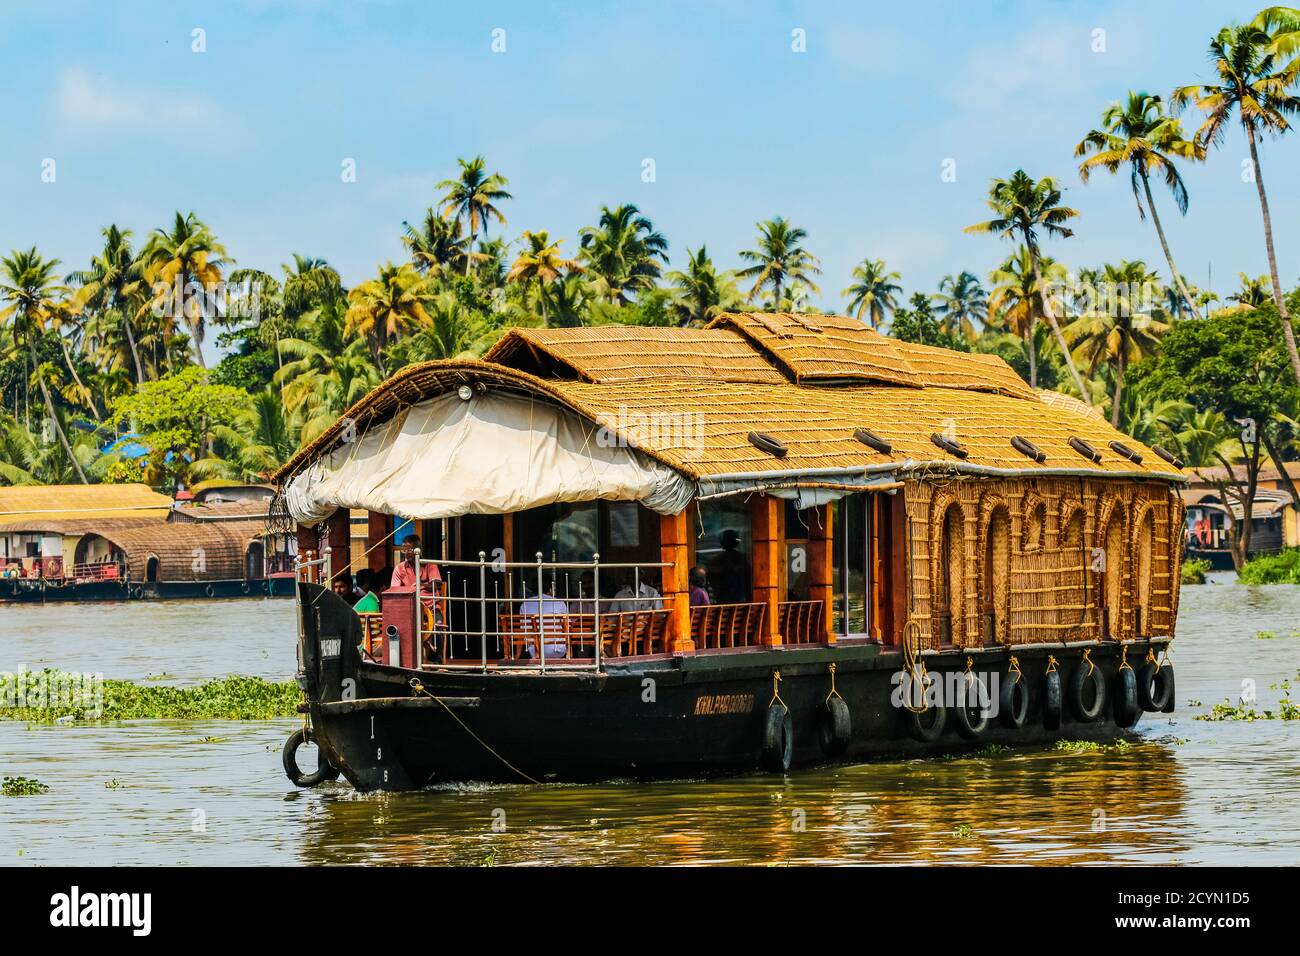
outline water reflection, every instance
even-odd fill
[[[1210,723],[1190,719],[1224,697],[1237,698],[1244,678],[1256,681],[1261,707],[1274,707],[1279,693],[1268,686],[1300,670],[1300,587],[1251,588],[1219,584],[1184,589],[1176,651],[1179,713],[1143,718],[1131,748],[1101,752],[1022,751],[985,757],[810,769],[789,776],[575,786],[445,788],[409,794],[359,795],[342,783],[303,793],[290,787],[279,767],[279,746],[295,723],[137,722],[116,726],[30,727],[0,721],[4,773],[38,777],[52,789],[40,797],[6,798],[0,810],[0,862],[11,864],[565,864],[1025,863],[1029,864],[1192,863],[1296,864],[1300,857],[1300,722]],[[96,656],[113,677],[166,671],[187,679],[239,671],[263,659],[266,676],[284,677],[293,669],[290,602],[237,602],[97,608],[93,633],[85,609],[25,617],[48,626],[0,648],[0,670],[29,656],[86,669],[67,654]]]

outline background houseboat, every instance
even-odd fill
[[[271,491],[264,486],[203,487],[177,501],[139,485],[0,487],[0,603],[291,595],[296,537],[269,534],[266,527]]]
[[[1001,359],[897,342],[844,317],[742,313],[721,315],[708,329],[606,327],[512,331],[481,361],[439,361],[402,369],[281,469],[278,519],[301,536],[299,661],[312,731],[328,761],[304,776],[293,760],[302,732],[286,744],[286,771],[301,784],[343,773],[358,788],[402,789],[445,780],[572,780],[726,772],[1076,737],[1112,736],[1148,710],[1172,710],[1173,673],[1166,654],[1176,615],[1183,526],[1182,473],[1169,453],[1137,444],[1067,397],[1033,392]],[[403,560],[396,546],[413,531],[421,541],[403,585],[384,591],[378,612],[358,615],[327,586],[355,570],[353,511],[367,510],[365,568],[378,574]]]

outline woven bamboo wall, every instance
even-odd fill
[[[1110,590],[1111,638],[1135,638],[1135,606],[1142,605],[1142,636],[1173,634],[1181,553],[1182,502],[1166,483],[1084,479],[991,479],[931,475],[906,482],[905,493],[910,532],[911,616],[921,627],[924,647],[941,647],[939,620],[942,613],[952,614],[951,644],[960,647],[1084,640],[1102,637],[1104,590]],[[987,614],[993,614],[993,635],[986,624]],[[1005,549],[1003,561],[995,557],[998,548]]]

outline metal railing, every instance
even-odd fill
[[[299,581],[316,584],[327,583],[332,580],[332,559],[331,548],[327,547],[319,551],[319,557],[311,557],[318,552],[309,549],[304,552],[304,559],[295,561],[293,567],[295,578]]]
[[[634,656],[639,643],[647,653],[653,652],[653,631],[667,632],[668,606],[659,591],[647,585],[648,593],[643,593],[643,570],[670,568],[668,563],[604,563],[596,553],[590,562],[544,561],[540,552],[533,563],[490,560],[483,551],[476,561],[425,560],[416,549],[414,594],[415,668],[423,667],[426,638],[442,666],[476,666],[485,671],[491,666],[535,666],[543,674],[550,667],[601,669],[607,654],[603,645],[609,640],[614,656]],[[522,664],[513,654],[521,635],[538,650],[536,664]],[[428,590],[423,569],[431,564],[447,575],[440,590]],[[612,597],[602,597],[601,576],[616,573],[624,587]],[[478,643],[477,664],[455,659],[455,641],[463,648]],[[584,644],[588,635],[592,646],[592,658],[572,656],[575,636]],[[471,578],[476,576],[477,594],[470,593]],[[588,573],[592,576],[590,590],[582,581]],[[635,653],[628,655],[617,653],[626,645]],[[579,584],[573,587],[575,573]]]

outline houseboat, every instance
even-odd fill
[[[1184,474],[1174,454],[1132,441],[1074,399],[1030,389],[1003,360],[887,339],[849,317],[728,312],[704,328],[603,327],[511,330],[484,358],[410,365],[376,388],[279,471],[273,530],[298,533],[298,656],[304,726],[285,743],[285,772],[302,787],[342,776],[359,790],[400,790],[458,781],[539,782],[701,775],[960,751],[977,747],[1116,736],[1147,712],[1174,709],[1172,661],[1182,543]],[[351,532],[355,512],[366,511],[365,567],[394,581],[360,614],[334,588],[358,569]],[[303,741],[318,743],[315,767],[298,766]]]
[[[268,534],[267,520],[273,492],[264,486],[214,486],[180,494],[176,501],[141,484],[0,487],[0,604],[264,596],[291,597],[294,592],[295,536]]]

